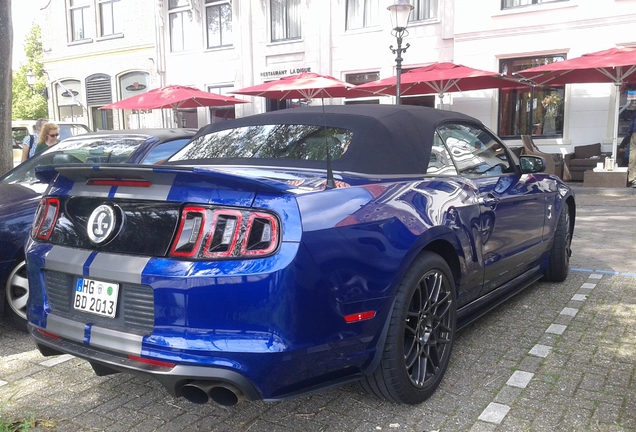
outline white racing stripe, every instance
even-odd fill
[[[91,329],[90,338],[90,345],[93,347],[101,348],[116,352],[127,354],[131,354],[137,356],[141,356],[142,342],[143,338],[142,336],[126,333],[97,326],[93,326]]]
[[[91,254],[91,251],[86,251],[57,245],[52,247],[45,257],[45,268],[49,270],[78,275],[82,275],[83,273],[84,264]]]
[[[89,268],[89,277],[99,279],[103,279],[122,283],[141,284],[142,273],[151,257],[140,257],[107,253],[99,253],[92,262]]]

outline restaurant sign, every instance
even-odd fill
[[[298,74],[306,72],[311,72],[311,67],[298,67],[300,68],[295,68],[279,70],[271,71],[265,71],[260,73],[260,76],[264,78],[291,75]]]

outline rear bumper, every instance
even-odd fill
[[[261,394],[247,378],[235,371],[217,367],[185,365],[175,365],[174,367],[151,364],[133,360],[125,356],[101,350],[75,342],[50,336],[40,331],[39,327],[29,324],[29,332],[35,340],[39,350],[45,356],[64,354],[70,354],[112,371],[128,373],[143,377],[156,379],[173,397],[181,397],[181,387],[193,381],[199,380],[229,384],[239,389],[245,396],[247,400],[257,400],[262,399]],[[99,373],[96,368],[97,375],[104,375],[108,373]]]

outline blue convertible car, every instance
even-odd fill
[[[291,109],[242,118],[204,127],[187,146],[160,166],[116,165],[50,167],[37,175],[53,182],[38,208],[27,251],[28,275],[32,288],[28,306],[29,329],[43,355],[69,353],[88,360],[98,375],[125,372],[154,377],[172,394],[200,404],[212,400],[228,406],[243,400],[279,400],[340,383],[358,381],[367,392],[397,403],[418,404],[430,396],[439,385],[448,366],[456,330],[539,279],[562,282],[568,273],[575,209],[573,191],[556,177],[541,173],[546,163],[538,156],[516,156],[476,119],[460,114],[413,106],[357,105]]]

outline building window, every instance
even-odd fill
[[[98,0],[99,4],[100,36],[103,37],[122,33],[121,14],[121,0]]]
[[[168,14],[170,37],[170,48],[171,52],[178,52],[185,51],[192,48],[193,42],[189,25],[192,20],[192,12],[189,0],[169,0],[168,10]]]
[[[83,98],[82,89],[81,84],[79,80],[69,79],[70,80],[59,81],[55,86],[56,97],[58,110],[58,117],[60,121],[74,122],[79,123],[88,124],[87,120],[84,116],[84,110],[80,102]]]
[[[434,19],[438,17],[438,0],[409,0],[409,3],[414,6],[414,8],[411,13],[409,17],[409,22],[421,21],[425,20]]]
[[[119,77],[120,100],[126,99],[149,90],[150,81],[148,72],[130,72]],[[123,110],[123,129],[134,129],[154,127],[154,118],[151,110]]]
[[[210,123],[217,123],[221,121],[228,120],[236,118],[235,107],[234,105],[230,105],[225,107],[209,107]],[[225,96],[234,96],[229,93],[235,88],[231,86],[208,86],[207,89],[208,92]]]
[[[563,136],[564,92],[564,85],[557,85],[553,86],[531,86],[515,89],[500,89],[499,108],[499,135],[503,137],[517,137],[521,135],[527,135],[551,137]],[[555,56],[511,59],[501,60],[500,69],[502,73],[510,74],[533,67],[565,60],[565,55],[553,55]]]
[[[345,75],[345,81],[350,84],[359,85],[380,79],[380,75],[379,71],[373,71],[369,72],[358,73],[348,74]],[[379,104],[379,99],[373,95],[373,98],[368,98],[346,99],[344,103],[345,105],[364,104]]]
[[[232,27],[232,10],[230,1],[206,0],[207,39],[207,48],[214,48],[226,46],[230,46],[233,44]]]
[[[301,35],[300,4],[300,0],[270,0],[271,22],[271,42],[300,39]]]
[[[91,0],[69,0],[70,33],[70,41],[79,41],[88,39],[87,31],[87,27],[89,20],[89,12]]]
[[[502,9],[507,9],[526,6],[536,4],[549,3],[563,1],[570,1],[568,0],[502,0]]]
[[[380,80],[380,75],[379,71],[372,71],[374,72],[369,72],[349,74],[345,75],[345,81],[350,84],[359,85],[370,82]]]
[[[379,25],[379,0],[347,0],[346,13],[346,29],[349,30],[360,29]]]

